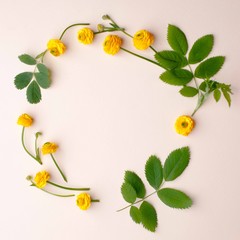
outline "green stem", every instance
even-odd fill
[[[122,50],[126,52],[128,52],[128,53],[140,58],[152,63],[156,65],[165,69],[167,68],[165,68],[159,64],[159,63],[152,60],[148,58],[144,57],[140,55],[130,51],[126,49],[121,47],[121,51]]]
[[[36,157],[29,152],[26,147],[24,141],[24,137],[25,127],[24,128],[23,126],[21,139],[22,145],[27,154],[37,161],[39,164],[42,164],[41,159],[36,156]]]
[[[100,200],[96,199],[91,199],[91,202],[100,202]]]
[[[73,24],[64,29],[64,30],[60,36],[59,39],[60,41],[62,39],[67,30],[71,28],[71,27],[83,25],[91,25],[88,23],[75,23],[77,24]]]
[[[66,183],[67,181],[67,179],[62,171],[56,161],[52,153],[50,154],[53,161],[59,171],[61,175],[65,181]]]
[[[50,181],[48,181],[46,182],[54,186],[64,189],[68,190],[81,191],[88,191],[91,189],[89,188],[73,188],[60,185],[57,184]]]

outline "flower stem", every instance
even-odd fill
[[[58,169],[61,175],[65,181],[66,183],[67,181],[67,179],[62,171],[56,161],[52,153],[50,154],[52,159],[54,163]]]
[[[59,39],[60,41],[62,39],[67,30],[71,28],[71,27],[83,25],[91,25],[88,23],[75,23],[77,24],[73,24],[64,29],[64,30],[60,36]]]
[[[88,191],[91,189],[89,188],[73,188],[60,185],[57,184],[50,181],[48,181],[46,182],[54,186],[64,189],[68,190],[83,191]]]
[[[96,199],[91,199],[91,202],[100,202],[100,200]]]
[[[39,156],[36,156],[36,157],[29,152],[26,147],[24,141],[24,137],[25,127],[23,127],[22,132],[22,133],[21,139],[22,145],[27,154],[37,161],[39,164],[42,164],[41,160]]]
[[[126,49],[121,47],[121,51],[122,50],[126,52],[128,52],[128,53],[140,58],[152,63],[156,65],[165,69],[167,68],[165,68],[159,64],[159,63],[154,61],[150,59],[135,53],[130,51]]]

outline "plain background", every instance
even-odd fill
[[[239,27],[239,16],[240,4],[239,0],[203,0],[199,1],[183,0],[113,1],[51,0],[53,1],[28,0],[16,1],[10,0],[1,2],[0,87],[1,133],[1,172],[0,237],[5,240],[22,239],[83,239],[145,239],[180,240],[186,239],[203,240],[240,240],[240,193],[239,184],[240,180],[239,137],[240,132],[239,51],[240,36]],[[92,45],[85,46],[76,41],[77,27],[68,31],[63,40],[69,49],[63,56],[56,58],[47,54],[44,62],[51,68],[53,81],[50,89],[42,91],[43,99],[39,105],[30,105],[26,100],[25,91],[18,91],[13,85],[14,77],[19,73],[33,69],[19,62],[18,55],[25,53],[36,55],[45,49],[47,41],[52,38],[58,38],[63,29],[71,24],[79,22],[90,22],[92,28],[96,30],[96,24],[105,22],[100,18],[105,14],[109,14],[131,34],[140,29],[147,29],[154,33],[156,39],[154,47],[160,50],[169,48],[166,39],[168,23],[178,25],[186,34],[190,45],[199,37],[211,33],[215,35],[215,43],[212,55],[226,55],[226,61],[222,69],[216,76],[216,80],[232,85],[233,92],[231,109],[222,98],[217,105],[212,97],[199,111],[195,116],[196,126],[193,132],[187,138],[176,134],[173,128],[174,122],[179,115],[192,113],[197,99],[190,99],[180,96],[178,87],[169,86],[158,80],[163,69],[123,52],[111,57],[103,52],[102,43],[106,34],[98,35]],[[132,222],[127,209],[117,214],[116,210],[126,205],[120,192],[124,171],[128,169],[137,172],[144,180],[144,164],[150,155],[155,154],[164,162],[168,154],[173,150],[188,145],[191,150],[191,162],[182,176],[167,186],[183,190],[195,200],[192,208],[183,211],[171,209],[160,202],[156,195],[148,200],[157,208],[159,225],[155,234]],[[49,156],[43,157],[44,165],[40,166],[27,156],[20,143],[21,127],[16,124],[18,116],[25,112],[35,117],[34,125],[26,131],[26,145],[33,151],[34,132],[41,131],[40,145],[47,141],[57,142],[60,147],[55,157],[68,177],[70,186],[90,186],[92,197],[101,199],[101,203],[95,204],[87,211],[80,211],[75,204],[75,198],[57,198],[30,187],[25,178],[29,174],[33,175],[38,171],[46,169],[52,173],[52,181],[63,183]],[[124,46],[133,50],[130,39],[119,33],[124,39]],[[146,56],[152,57],[152,51],[140,52]],[[152,191],[146,183],[148,194]]]

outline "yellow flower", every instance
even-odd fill
[[[87,45],[87,44],[91,44],[93,42],[94,36],[94,32],[89,28],[82,28],[82,29],[78,31],[78,38],[79,42],[80,42]]]
[[[35,177],[34,180],[35,183],[38,188],[43,188],[47,185],[46,184],[50,177],[50,174],[49,173],[45,171],[40,171],[42,172],[38,172]]]
[[[25,127],[27,127],[31,126],[33,121],[32,117],[25,113],[26,114],[22,114],[18,119],[17,124],[21,125]]]
[[[135,47],[139,50],[146,50],[149,46],[153,44],[154,40],[154,36],[149,32],[146,30],[141,30],[137,32],[136,32],[133,37],[133,43]]]
[[[76,201],[77,206],[82,210],[87,210],[91,205],[91,196],[89,194],[85,193],[82,193],[78,195]]]
[[[191,117],[184,115],[179,117],[178,117],[175,123],[175,128],[176,132],[182,135],[187,136],[193,129],[195,124],[193,119]]]
[[[106,53],[108,54],[115,55],[119,51],[122,44],[122,40],[119,36],[115,35],[108,35],[105,39],[103,44],[103,48]]]
[[[63,42],[62,42],[58,39],[53,39],[49,40],[47,44],[47,48],[50,52],[51,54],[55,56],[59,56],[65,52],[66,48],[66,47]]]
[[[50,154],[56,152],[58,148],[58,145],[54,143],[50,142],[46,142],[42,147],[42,153],[45,154]]]

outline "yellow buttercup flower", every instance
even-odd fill
[[[85,193],[82,193],[78,195],[76,201],[77,206],[82,210],[87,210],[91,205],[91,196],[89,194]]]
[[[57,151],[58,147],[58,145],[54,143],[50,142],[46,142],[42,147],[42,153],[45,154],[51,154]]]
[[[133,43],[135,47],[139,50],[146,50],[149,46],[153,44],[154,40],[154,36],[149,32],[146,30],[141,30],[137,32],[136,32],[133,37]]]
[[[66,48],[66,47],[62,41],[58,39],[53,39],[49,40],[47,44],[47,48],[50,52],[51,54],[55,56],[59,56],[63,54],[65,52]]]
[[[179,117],[178,117],[175,123],[175,128],[176,132],[182,135],[187,136],[193,129],[195,124],[193,119],[191,117],[184,115]]]
[[[79,42],[80,42],[87,45],[87,44],[91,44],[93,42],[94,36],[94,32],[89,28],[82,28],[82,29],[78,31],[78,38]]]
[[[39,188],[43,188],[47,185],[46,184],[50,177],[50,174],[49,173],[45,171],[40,171],[42,172],[38,172],[35,177],[34,179],[35,185]]]
[[[31,126],[33,122],[33,118],[27,114],[25,114],[27,113],[23,114],[18,118],[17,123],[18,124],[24,126],[22,127],[27,127]]]
[[[115,35],[108,35],[105,39],[103,44],[103,48],[106,53],[111,55],[115,55],[119,51],[122,44],[122,40],[119,36]]]

